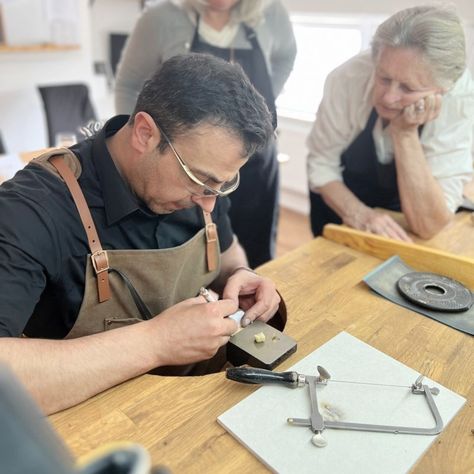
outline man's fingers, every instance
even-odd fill
[[[243,320],[243,326],[257,319],[261,320],[265,322],[269,320],[276,312],[278,309],[281,299],[277,292],[273,291],[271,295],[270,295],[264,299],[258,300],[250,309],[246,311],[245,316]]]
[[[230,277],[227,282],[223,291],[222,296],[225,299],[229,299],[238,302],[239,298],[242,288],[242,280],[236,278]]]
[[[239,328],[239,324],[235,321],[234,320],[229,318],[225,318],[224,320],[223,329],[223,337],[228,339],[224,342],[227,343],[231,335],[232,336]]]
[[[225,317],[237,311],[238,309],[238,303],[237,303],[230,299],[222,299],[217,301],[211,302],[204,302],[204,296],[199,296],[187,299],[177,304],[187,307],[197,306],[204,305],[208,305],[208,309],[213,311],[223,317]]]

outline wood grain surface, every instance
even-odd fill
[[[396,254],[408,265],[419,271],[426,271],[438,273],[460,281],[474,291],[474,258],[467,257],[444,251],[426,244],[409,243],[388,238],[340,225],[328,224],[324,228],[323,233],[324,237],[333,241],[385,260]],[[469,247],[474,247],[474,239],[470,238]],[[462,230],[469,235],[468,229]]]
[[[262,267],[258,271],[275,281],[287,304],[289,320],[285,331],[298,341],[298,351],[277,369],[283,371],[343,330],[437,381],[468,399],[467,403],[414,468],[415,473],[466,473],[474,471],[474,437],[470,430],[474,427],[474,338],[423,316],[396,305],[372,293],[361,280],[363,276],[380,264],[382,260],[322,238],[318,238]],[[149,449],[154,464],[165,464],[172,472],[241,473],[266,472],[266,468],[216,423],[216,417],[257,388],[227,381],[222,373],[202,377],[180,378],[145,375],[109,390],[84,403],[50,417],[59,434],[76,456],[81,456],[106,443],[121,440],[137,442]]]

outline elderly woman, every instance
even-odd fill
[[[189,51],[207,53],[240,64],[255,87],[265,99],[276,123],[275,101],[291,71],[296,53],[296,45],[289,17],[279,0],[176,0],[161,2],[147,9],[139,19],[123,53],[116,80],[116,108],[118,113],[130,114],[133,110],[137,95],[144,82],[163,61],[175,55]],[[241,170],[241,185],[230,197],[231,203],[230,216],[233,229],[246,252],[250,266],[254,267],[263,263],[273,257],[278,213],[278,167],[275,142],[271,142],[263,153],[255,154]]]
[[[463,185],[470,180],[472,171],[471,151],[474,115],[474,84],[466,65],[465,40],[460,20],[453,11],[441,7],[428,6],[410,8],[396,13],[378,27],[372,42],[372,51],[360,54],[336,69],[327,78],[323,99],[307,143],[309,148],[308,171],[311,194],[311,222],[314,235],[319,235],[326,223],[335,222],[395,239],[410,240],[405,231],[386,213],[374,207],[402,211],[411,231],[425,239],[430,238],[448,223],[462,200]]]

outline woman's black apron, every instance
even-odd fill
[[[271,142],[263,152],[252,155],[248,161],[241,169],[241,182],[239,188],[229,196],[232,205],[229,213],[233,229],[246,252],[249,264],[253,268],[262,264],[274,257],[278,215],[279,179],[276,144],[273,138]],[[270,76],[267,70],[265,58],[257,40],[254,30],[246,25],[242,24],[252,49],[221,48],[210,45],[201,40],[198,33],[199,23],[199,17],[190,50],[194,52],[208,53],[228,61],[233,61],[240,64],[252,84],[264,98],[268,107],[272,114],[274,128],[276,128],[276,114],[275,101]]]
[[[400,202],[398,190],[395,161],[385,164],[380,163],[377,158],[372,132],[378,116],[375,109],[373,109],[364,129],[354,140],[341,156],[341,163],[343,167],[343,183],[364,203],[370,207],[379,207],[391,210],[400,211]],[[324,225],[328,223],[341,224],[341,219],[324,201],[318,193],[310,192],[311,210],[311,225],[314,236],[321,235]]]

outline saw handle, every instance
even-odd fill
[[[253,384],[265,384],[270,383],[286,385],[293,388],[298,386],[298,373],[293,371],[285,372],[273,372],[269,370],[249,367],[242,367],[238,368],[228,368],[226,371],[226,377],[231,380],[242,383]]]

